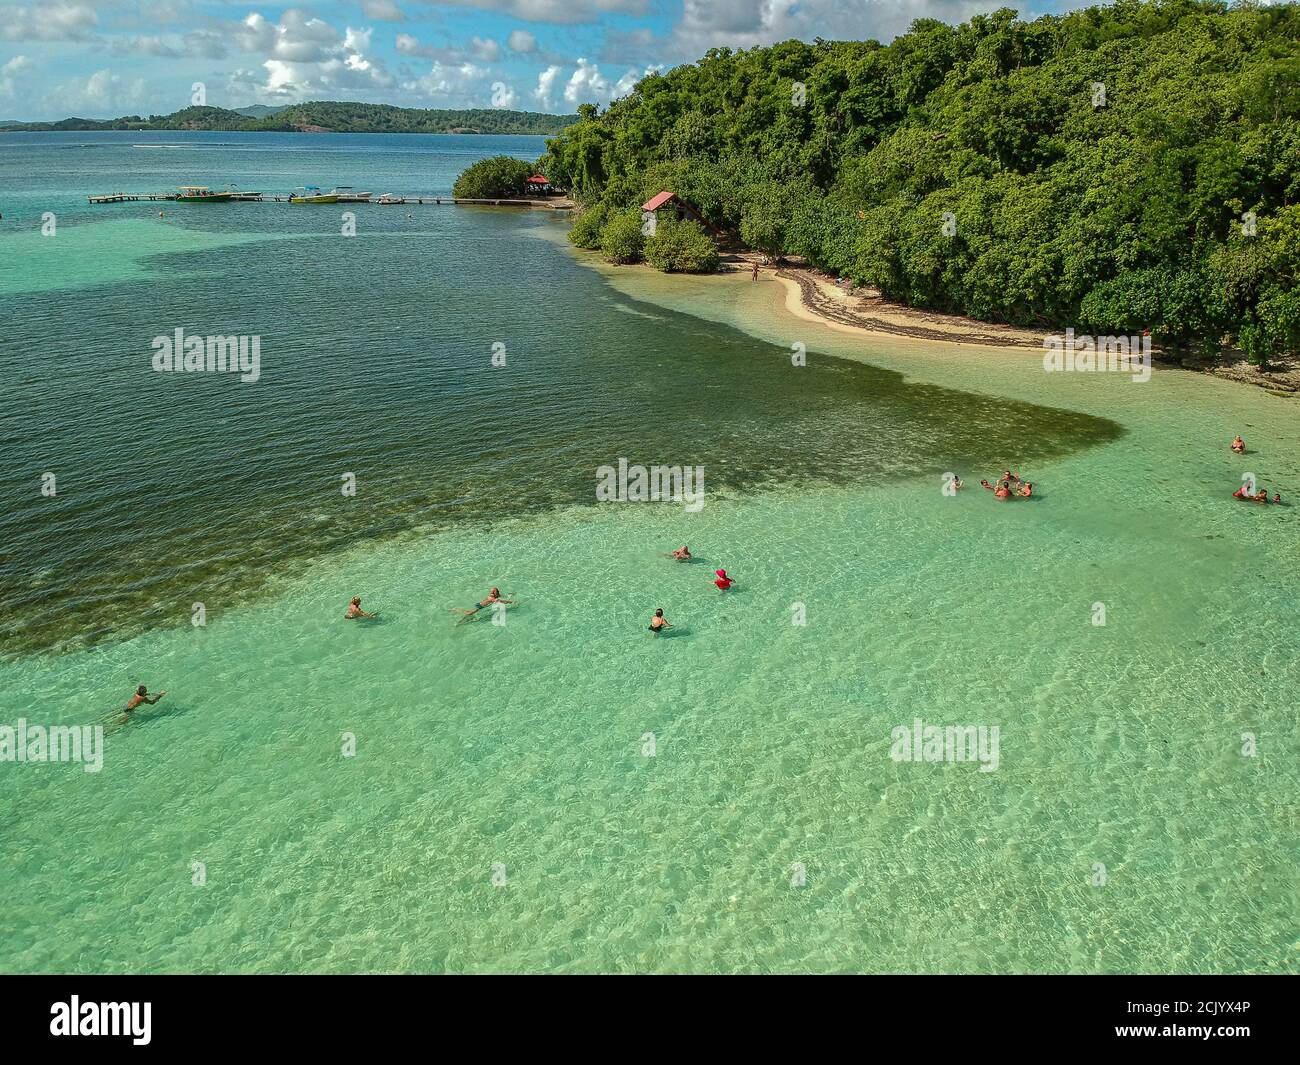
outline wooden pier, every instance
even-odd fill
[[[105,203],[114,203],[144,201],[175,201],[179,195],[175,193],[144,194],[126,193],[111,193],[111,194],[87,196],[90,204]]]
[[[537,208],[556,210],[570,210],[575,204],[566,198],[540,199],[492,199],[421,195],[401,197],[390,201],[352,197],[338,200],[339,204],[348,206],[473,205]],[[119,193],[87,196],[90,204],[102,204],[147,201],[177,201],[177,193]],[[243,192],[233,191],[229,202],[264,202],[289,203],[289,195],[269,195],[258,192]],[[303,205],[308,206],[328,206],[324,205]]]

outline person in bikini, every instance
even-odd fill
[[[1242,437],[1239,434],[1232,443],[1231,450],[1235,453],[1240,454],[1244,454],[1246,450],[1246,446]]]
[[[658,636],[663,629],[674,627],[664,619],[664,612],[662,608],[657,608],[649,624],[649,631]]]
[[[670,557],[680,562],[689,561],[693,558],[687,546],[683,546],[669,553],[666,557]]]

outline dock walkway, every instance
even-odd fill
[[[558,210],[568,210],[574,208],[574,202],[565,198],[541,199],[506,199],[460,198],[445,196],[421,195],[402,197],[385,203],[375,199],[362,199],[354,197],[337,201],[350,206],[363,205],[386,206],[415,205],[477,205],[522,207]],[[177,193],[118,193],[87,196],[90,204],[102,204],[145,201],[177,201]],[[242,193],[237,191],[232,194],[230,202],[263,202],[286,203],[291,199],[288,195],[268,195],[257,192]]]

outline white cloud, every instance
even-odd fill
[[[231,78],[231,91],[240,98],[293,97],[297,99],[334,95],[341,91],[350,91],[365,96],[394,85],[395,80],[371,53],[372,29],[347,26],[342,34],[326,21],[297,10],[284,11],[278,23],[273,23],[258,13],[250,13],[238,27],[234,37],[240,49],[249,54],[264,57],[261,66],[266,72],[265,80],[259,84],[245,71],[236,71]]]
[[[818,36],[834,40],[890,39],[906,30],[916,18],[936,18],[956,25],[974,13],[991,11],[1006,5],[994,0],[682,0],[682,15],[668,39],[653,39],[653,51],[670,59],[696,60],[712,47],[746,48],[767,45],[794,38],[810,41]]]
[[[109,39],[109,52],[115,56],[143,56],[159,58],[194,58],[223,59],[228,53],[226,35],[204,30],[199,30],[192,33],[137,36],[116,36]]]
[[[531,53],[537,48],[536,40],[532,33],[516,29],[510,33],[508,40],[508,47],[513,51],[519,53]]]
[[[559,103],[555,98],[555,93],[560,76],[563,72],[561,67],[556,65],[550,65],[539,74],[537,87],[532,94],[544,111],[553,111]]]
[[[468,62],[456,65],[435,61],[427,74],[417,79],[402,83],[403,90],[444,104],[458,102],[481,96],[485,107],[489,95],[484,84],[488,71]]]
[[[630,93],[638,81],[646,75],[662,69],[662,65],[649,66],[643,71],[629,69],[612,85],[597,65],[579,57],[577,64],[564,89],[564,99],[571,109],[582,103],[606,104]]]
[[[72,115],[110,114],[115,116],[135,112],[147,98],[147,87],[144,79],[124,80],[111,70],[106,68],[95,72],[84,80],[72,80],[58,85],[48,94],[58,111]]]
[[[405,20],[405,14],[393,0],[362,0],[361,7],[366,17],[380,21],[390,21],[397,22]]]
[[[70,0],[48,0],[37,6],[0,6],[0,39],[16,41],[22,40],[41,41],[85,41],[91,39],[99,21],[91,5]]]
[[[23,55],[17,55],[0,66],[0,98],[13,98],[17,96],[17,86],[22,72],[31,70],[33,65],[30,59]]]
[[[475,36],[469,41],[469,50],[477,58],[485,62],[494,62],[500,58],[500,45],[493,39],[486,39]]]
[[[443,0],[450,4],[504,13],[528,21],[569,24],[595,22],[603,13],[644,14],[649,7],[649,0]]]

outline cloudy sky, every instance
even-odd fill
[[[643,73],[695,59],[712,46],[747,47],[792,38],[891,39],[920,16],[953,22],[1007,5],[1005,0],[417,0],[331,0],[287,5],[233,0],[0,0],[0,120],[169,113],[191,104],[194,83],[203,83],[207,103],[231,108],[319,99],[362,100],[416,107],[488,107],[570,113],[582,102],[606,103],[627,92]],[[1060,0],[1037,0],[1017,6],[1026,16],[1083,4]]]

